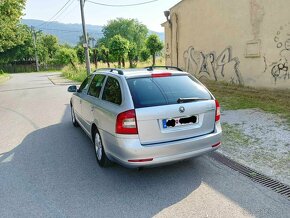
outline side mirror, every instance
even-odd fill
[[[77,86],[76,85],[72,85],[68,87],[67,91],[70,92],[77,92]]]

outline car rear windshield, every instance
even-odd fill
[[[212,99],[212,98],[208,91],[201,85],[194,81],[194,79],[186,75],[181,75],[179,76],[159,77],[153,78],[149,77],[143,78],[131,78],[127,79],[127,81],[133,100],[135,108],[138,108],[156,106],[173,104],[177,104],[177,99],[182,98]]]

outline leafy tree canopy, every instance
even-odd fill
[[[149,36],[146,41],[146,46],[152,56],[153,60],[153,65],[155,65],[155,59],[156,53],[161,51],[163,48],[163,44],[162,42],[156,34],[153,34]]]
[[[120,67],[121,60],[124,59],[125,56],[128,51],[129,47],[129,41],[121,36],[119,35],[115,35],[110,41],[109,45],[109,49],[110,53],[114,56],[112,57],[116,58],[118,61]]]
[[[6,50],[14,47],[24,42],[25,38],[22,31],[18,31],[21,29],[20,24],[20,19],[23,14],[22,15],[22,11],[24,8],[26,0],[1,0],[0,3],[0,52],[2,52]]]
[[[111,20],[103,29],[103,34],[104,36],[102,40],[108,48],[109,42],[110,44],[110,39],[117,35],[119,35],[130,42],[134,42],[136,44],[137,52],[139,53],[144,46],[148,32],[148,28],[144,25],[139,22],[135,19],[130,19],[118,18],[114,20]]]
[[[71,48],[62,47],[57,51],[55,61],[58,64],[63,64],[65,65],[70,64],[74,65],[74,63],[77,63],[77,55],[75,50]]]

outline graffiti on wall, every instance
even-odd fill
[[[225,48],[218,56],[215,52],[211,52],[206,54],[201,51],[197,51],[191,46],[184,52],[183,56],[185,64],[186,71],[193,73],[198,79],[203,78],[212,79],[216,81],[223,80],[227,80],[230,82],[237,84],[243,84],[243,80],[239,68],[239,61],[238,57],[232,57],[232,48],[230,47]]]
[[[289,64],[290,66],[290,22],[288,22],[288,23],[281,26],[280,26],[279,30],[277,30],[276,34],[274,37],[274,42],[279,53],[279,60],[271,63],[269,66],[271,69],[271,74],[276,84],[278,80],[284,79],[282,80],[290,79]]]

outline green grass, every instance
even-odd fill
[[[82,66],[77,66],[77,69],[73,68],[70,64],[62,69],[62,76],[63,76],[68,79],[78,82],[82,82],[86,77],[87,76],[86,69]]]
[[[230,110],[243,109],[254,108],[258,108],[264,111],[280,115],[281,117],[286,119],[288,124],[290,125],[290,89],[261,89],[243,86],[236,85],[222,82],[208,81],[203,81],[203,82],[219,101],[222,107],[222,108]]]
[[[248,146],[252,144],[253,139],[250,138],[240,131],[237,127],[225,123],[222,124],[223,132],[223,142],[230,142],[226,145],[229,147],[238,147],[237,145]],[[235,141],[234,142],[234,143],[231,142]]]
[[[0,72],[0,83],[4,82],[9,79],[10,76],[8,75],[10,74],[4,73],[1,69]]]

